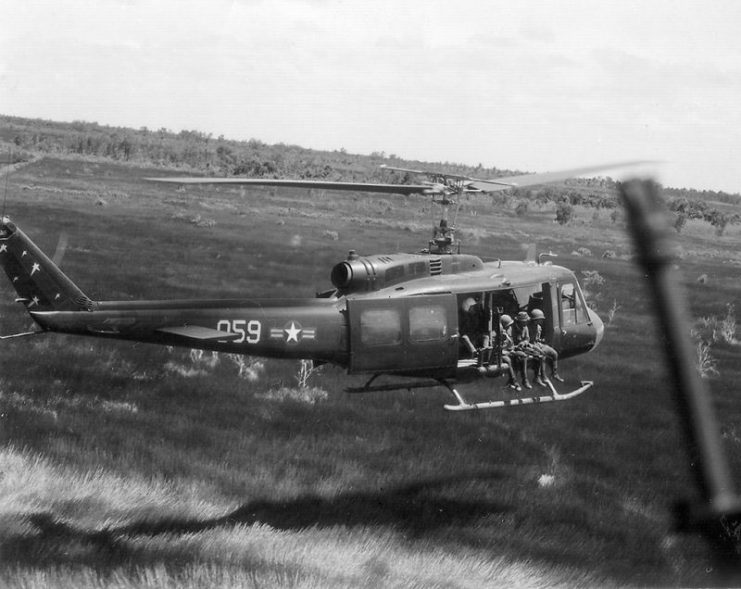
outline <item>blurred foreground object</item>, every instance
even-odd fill
[[[722,445],[719,429],[709,394],[695,367],[693,350],[689,337],[688,311],[685,300],[681,293],[677,273],[673,267],[675,244],[666,206],[656,183],[650,180],[630,180],[620,185],[621,193],[639,260],[647,275],[653,294],[665,345],[669,371],[674,381],[672,394],[678,410],[688,449],[690,466],[700,494],[698,503],[683,502],[677,508],[677,523],[680,531],[700,533],[711,548],[720,582],[738,585],[741,581],[741,505],[734,489],[729,467]]]

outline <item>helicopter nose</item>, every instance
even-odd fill
[[[589,310],[592,325],[595,330],[595,340],[593,345],[591,349],[593,350],[598,347],[601,342],[603,338],[605,329],[603,322],[596,312]]]

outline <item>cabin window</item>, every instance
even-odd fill
[[[587,318],[581,298],[580,294],[573,283],[568,283],[561,286],[561,293],[562,325],[571,325],[586,322]]]
[[[443,339],[447,336],[448,330],[446,313],[444,307],[440,305],[428,305],[424,306],[417,306],[410,308],[409,313],[410,337],[411,341],[416,342],[438,341]]]
[[[393,345],[401,343],[401,316],[399,311],[394,309],[365,309],[361,312],[360,321],[361,341],[363,345],[370,346],[374,346]]]

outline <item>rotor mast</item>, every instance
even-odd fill
[[[441,182],[437,183],[444,189],[440,191],[441,197],[437,199],[433,193],[432,202],[440,206],[441,212],[439,224],[434,226],[433,231],[433,237],[429,242],[428,252],[432,254],[452,254],[456,248],[460,254],[460,241],[455,239],[456,222],[464,187],[462,181],[448,178],[440,178]],[[449,214],[449,207],[456,205],[455,214],[451,224]]]

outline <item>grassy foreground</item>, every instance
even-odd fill
[[[597,271],[606,281],[591,292],[602,316],[617,309],[598,352],[563,363],[570,385],[583,378],[597,381],[593,392],[571,403],[480,414],[452,415],[442,412],[443,392],[426,390],[351,397],[340,391],[353,381],[332,367],[311,381],[329,395],[284,399],[279,391],[294,387],[295,362],[254,363],[244,379],[230,357],[193,356],[182,350],[54,336],[2,342],[0,359],[0,585],[23,587],[330,586],[469,587],[492,586],[705,585],[708,579],[708,556],[698,539],[673,533],[669,510],[674,500],[693,495],[645,285],[630,260],[625,232],[604,213],[581,212],[568,227],[552,224],[553,210],[532,208],[523,218],[472,198],[459,219],[469,251],[490,257],[521,258],[521,244],[532,241],[559,254],[558,263],[578,271]],[[9,187],[8,214],[50,254],[63,230],[70,238],[62,267],[93,299],[260,296],[308,296],[327,287],[330,267],[353,248],[364,254],[418,249],[428,238],[431,217],[426,200],[322,193],[163,188],[140,181],[153,171],[92,160],[46,158],[17,170]],[[693,317],[721,317],[738,299],[741,236],[735,226],[719,239],[691,220],[680,237]],[[719,375],[709,381],[722,418],[722,431],[738,474],[741,436],[739,403],[733,385],[741,377],[737,346],[717,342],[711,349]],[[5,280],[0,286],[1,333],[27,329],[28,319]],[[474,399],[500,395],[500,382],[487,381],[466,391]]]

